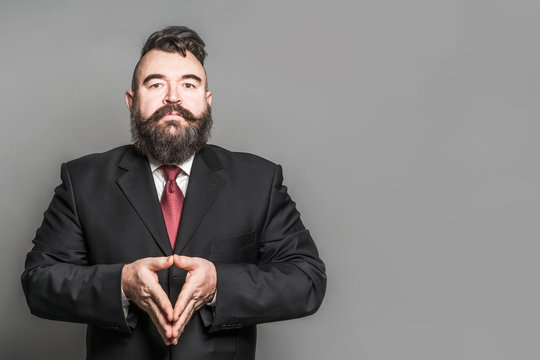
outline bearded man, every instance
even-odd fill
[[[304,316],[315,312],[322,302],[326,284],[325,269],[315,246],[282,182],[282,167],[254,155],[233,152],[208,144],[212,123],[211,108],[212,94],[208,89],[204,66],[205,44],[193,30],[180,26],[171,26],[151,35],[142,50],[141,58],[134,71],[131,90],[126,92],[126,102],[130,112],[133,144],[74,160],[62,165],[61,180],[27,256],[22,282],[30,311],[39,317],[87,324],[87,359],[255,359],[256,324]]]

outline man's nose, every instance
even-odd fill
[[[176,86],[169,86],[165,97],[164,100],[165,103],[177,103],[181,102],[181,98],[178,89],[177,90]]]

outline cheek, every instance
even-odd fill
[[[184,103],[184,107],[191,111],[194,115],[199,116],[201,115],[208,105],[207,100],[206,102],[206,97],[201,98],[200,96],[195,96],[191,97],[186,97]]]
[[[152,101],[148,100],[143,102],[139,103],[139,110],[142,116],[146,118],[150,116],[158,109],[163,105],[158,101]]]

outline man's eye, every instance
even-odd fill
[[[162,86],[162,84],[160,83],[153,83],[155,84],[151,84],[150,87],[151,88],[158,88]]]
[[[194,88],[196,87],[192,84],[190,83],[186,83],[185,82],[184,87],[189,89],[190,88]]]

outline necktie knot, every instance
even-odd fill
[[[178,175],[182,170],[178,167],[173,165],[163,165],[159,167],[159,168],[163,173],[167,181],[175,181]]]

